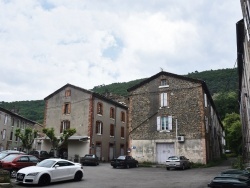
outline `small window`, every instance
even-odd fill
[[[10,135],[10,139],[8,140],[12,140],[13,136],[13,132],[11,131]]]
[[[69,103],[65,103],[63,107],[63,114],[70,114],[71,110],[71,104]]]
[[[124,127],[121,127],[121,138],[124,138]]]
[[[168,106],[168,97],[167,93],[161,93],[160,96],[160,101],[161,107],[165,107]]]
[[[121,114],[121,121],[124,122],[125,122],[125,112],[122,111]]]
[[[172,130],[172,116],[158,116],[157,119],[157,131],[165,131]]]
[[[71,90],[69,89],[65,91],[65,97],[67,97],[71,96]]]
[[[110,110],[110,118],[114,119],[115,117],[114,108],[111,107]]]
[[[166,86],[167,84],[167,80],[166,79],[162,79],[161,82],[161,86]]]
[[[103,123],[101,121],[97,121],[96,124],[96,134],[101,135],[102,135],[103,131]]]
[[[63,121],[61,122],[60,133],[61,133],[65,130],[71,129],[70,128],[70,121],[66,120],[67,121]]]
[[[97,105],[97,114],[102,115],[103,113],[103,107],[102,103],[98,102]]]
[[[5,140],[6,134],[6,129],[3,129],[2,136],[2,140]]]
[[[9,116],[5,115],[4,125],[6,125],[8,121],[8,117]]]
[[[113,137],[114,137],[114,124],[110,124],[110,136]]]

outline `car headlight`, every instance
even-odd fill
[[[30,173],[26,176],[35,176],[40,172],[35,172],[34,173]]]

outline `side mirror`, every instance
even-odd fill
[[[56,168],[60,166],[58,165],[53,166]]]

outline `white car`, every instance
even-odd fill
[[[16,182],[26,184],[37,184],[41,186],[47,185],[53,182],[68,180],[72,180],[73,179],[76,181],[80,181],[83,177],[84,173],[82,165],[79,163],[75,163],[67,160],[54,158],[49,158],[51,159],[46,159],[42,161],[35,166],[26,167],[21,169],[17,172],[16,181]]]

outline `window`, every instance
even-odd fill
[[[8,140],[12,140],[13,136],[13,132],[11,131],[10,135],[10,139]]]
[[[157,119],[157,131],[165,131],[172,130],[172,116],[158,116]]]
[[[71,110],[71,104],[69,103],[65,103],[63,107],[63,114],[70,114]]]
[[[124,122],[125,122],[125,112],[122,111],[121,114],[121,121]]]
[[[121,127],[121,138],[124,138],[124,127]]]
[[[69,89],[65,91],[65,97],[67,97],[71,96],[71,90]]]
[[[17,127],[19,127],[20,120],[17,120]]]
[[[161,79],[160,85],[159,88],[169,87],[168,83],[167,85],[167,80],[165,79]]]
[[[113,119],[115,118],[114,110],[115,109],[111,107],[110,110],[110,118],[114,118]]]
[[[101,135],[103,132],[103,123],[101,121],[97,121],[96,124],[96,134]]]
[[[161,93],[160,96],[160,101],[161,107],[165,107],[168,106],[167,93]]]
[[[2,136],[2,140],[5,140],[6,134],[6,129],[3,129]]]
[[[61,122],[60,133],[61,133],[65,130],[71,129],[70,128],[70,121],[66,120],[67,121],[63,121]]]
[[[113,137],[114,137],[114,124],[110,124],[110,136]]]
[[[12,118],[12,127],[14,127],[15,120],[16,119]]]
[[[102,103],[98,102],[97,105],[97,114],[102,115],[103,113],[103,107]]]
[[[4,125],[6,125],[8,121],[8,118],[7,113],[5,116]]]

